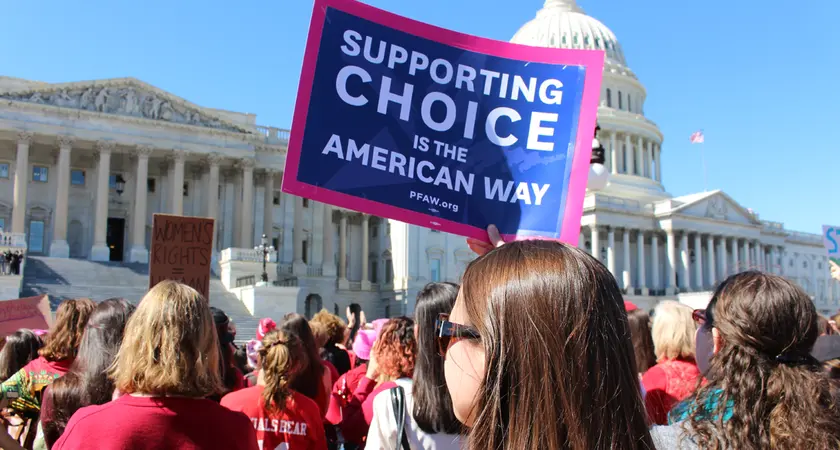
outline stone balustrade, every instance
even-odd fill
[[[257,125],[257,132],[259,136],[263,137],[266,144],[273,144],[277,145],[288,144],[290,134],[290,130],[267,126],[263,126]]]

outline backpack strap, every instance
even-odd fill
[[[390,389],[390,394],[392,406],[395,415],[396,421],[398,441],[396,448],[403,450],[410,450],[410,447],[405,429],[405,416],[406,412],[405,397],[404,389],[400,386]]]

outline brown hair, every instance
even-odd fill
[[[328,312],[326,309],[323,309],[315,314],[312,319],[313,322],[317,322],[322,324],[327,328],[327,332],[329,337],[328,344],[339,344],[343,342],[345,338],[346,324],[337,316]]]
[[[301,368],[301,362],[306,361],[306,356],[302,341],[294,334],[279,330],[274,330],[265,335],[262,342],[263,346],[259,351],[265,385],[262,395],[266,408],[270,411],[281,411],[285,409],[287,399],[291,396],[291,384]]]
[[[292,381],[291,388],[317,402],[320,393],[323,389],[322,378],[326,368],[322,363],[310,328],[305,316],[295,313],[287,313],[277,328],[288,335],[294,335],[300,340],[303,350],[303,357],[298,359],[299,365],[299,376]]]
[[[383,327],[372,349],[381,374],[391,378],[412,377],[417,355],[417,347],[414,332],[414,321],[407,317],[397,317],[389,320]]]
[[[722,340],[722,348],[711,358],[707,384],[698,390],[694,399],[695,405],[709,405],[703,409],[694,411],[688,419],[696,434],[694,438],[700,448],[721,449],[835,449],[840,447],[840,400],[837,388],[821,370],[820,365],[809,353],[819,334],[817,313],[809,295],[792,282],[779,276],[753,271],[732,275],[720,285],[714,294],[714,326]],[[725,419],[725,410],[731,408],[731,418]]]
[[[330,337],[327,328],[323,323],[314,321],[310,321],[309,325],[317,348],[323,348],[328,342]]]
[[[115,382],[115,387],[124,394],[139,393],[161,396],[166,395],[179,395],[189,397],[203,397],[223,392],[219,370],[219,346],[214,324],[207,300],[192,287],[173,281],[163,281],[151,289],[144,297],[127,323],[122,344],[111,368],[111,375]]]
[[[656,364],[655,348],[653,343],[650,317],[647,311],[637,308],[627,313],[629,327],[638,373],[644,373]]]
[[[75,357],[87,321],[96,306],[92,300],[85,298],[64,300],[59,306],[56,313],[56,321],[45,339],[44,345],[39,351],[39,355],[50,361],[58,361]]]
[[[583,251],[559,242],[527,240],[504,244],[470,263],[463,277],[461,292],[467,316],[480,335],[486,357],[485,372],[475,403],[475,421],[469,432],[469,450],[504,449],[530,450],[553,449],[654,449],[646,420],[622,294],[614,278],[602,264]]]

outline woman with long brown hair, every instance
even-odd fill
[[[257,386],[247,388],[228,394],[222,399],[221,404],[229,409],[242,412],[249,417],[256,433],[259,449],[275,449],[275,448],[325,450],[326,443],[320,410],[315,401],[292,389],[293,382],[303,374],[302,370],[308,366],[308,356],[303,342],[296,334],[284,332],[282,328],[265,334],[259,354],[261,365],[259,372]]]
[[[96,448],[100,450],[132,449],[137,450],[212,449],[257,450],[256,437],[250,420],[241,413],[233,412],[205,397],[223,392],[219,369],[219,347],[213,320],[207,300],[192,287],[173,281],[163,281],[152,288],[144,297],[126,325],[123,341],[109,373],[122,396],[110,403],[82,408],[74,414],[53,449]]]
[[[686,419],[668,427],[655,427],[654,434],[665,448],[742,449],[803,449],[816,450],[840,448],[840,392],[810,353],[819,333],[817,312],[808,294],[792,282],[780,276],[752,271],[732,275],[717,288],[706,314],[702,317],[703,327],[711,330],[713,352],[706,375],[708,383],[698,389],[690,403],[683,409]]]
[[[560,242],[531,240],[503,244],[495,229],[491,227],[493,242],[500,246],[471,262],[463,276],[461,289],[451,315],[443,321],[439,332],[441,349],[445,356],[445,374],[456,417],[469,428],[467,450],[620,449],[653,449],[640,392],[637,369],[621,292],[614,278],[602,264],[583,251]],[[470,242],[471,247],[480,251],[487,249]]]
[[[301,376],[295,378],[292,382],[291,388],[316,402],[322,415],[326,414],[329,402],[329,395],[331,387],[331,374],[322,362],[310,327],[306,318],[302,315],[295,313],[288,313],[277,327],[287,334],[293,334],[301,341],[306,358],[300,370]]]

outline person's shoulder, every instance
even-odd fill
[[[666,376],[666,372],[662,365],[664,363],[659,363],[648,369],[642,376],[642,382],[646,388],[651,385],[664,382]]]
[[[234,405],[239,406],[244,401],[248,401],[260,396],[260,389],[257,385],[256,386],[248,387],[226,394],[221,400],[221,405],[225,407],[229,407],[229,405]]]
[[[71,432],[92,429],[97,429],[101,426],[97,422],[101,420],[110,422],[115,419],[115,415],[119,415],[122,409],[118,402],[109,402],[101,405],[94,405],[83,407],[75,412],[67,424],[64,434],[69,435]]]

